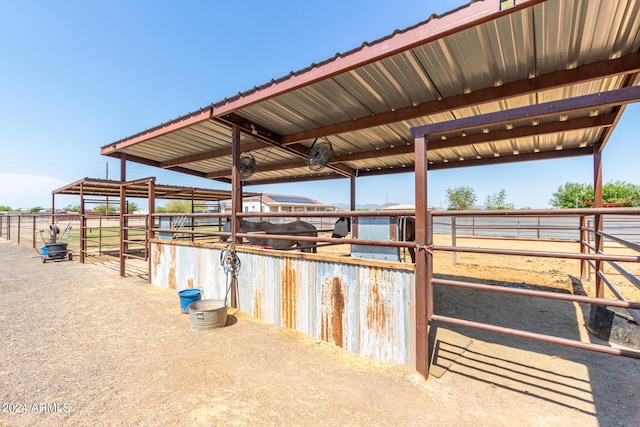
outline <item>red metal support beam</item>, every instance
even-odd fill
[[[630,87],[555,101],[474,116],[426,125],[411,128],[411,135],[415,137],[426,135],[440,135],[491,126],[507,124],[525,120],[529,121],[535,119],[597,109],[614,107],[629,103],[640,101],[640,86]]]
[[[593,161],[594,159],[594,208],[603,208],[602,158],[602,154],[596,145],[594,149]],[[603,231],[603,216],[599,214],[594,214],[595,242],[596,253],[601,254],[604,249],[604,237],[599,233]],[[603,272],[604,262],[601,260],[595,259],[596,279],[596,295],[599,299],[604,297],[604,285],[600,273]]]
[[[120,277],[125,277],[125,258],[124,254],[125,250],[125,238],[126,240],[125,231],[125,217],[124,213],[126,209],[126,186],[121,184],[120,189],[120,213],[119,217],[120,231],[119,254],[119,271]],[[123,176],[121,169],[121,180]]]
[[[428,299],[431,299],[429,284],[430,280],[429,273],[429,265],[432,261],[425,250],[418,250],[416,256],[414,281],[415,291],[415,307],[416,317],[415,334],[416,356],[416,369],[427,379],[429,373],[428,358],[429,351],[428,344],[428,308],[431,303]],[[416,205],[415,232],[415,242],[420,247],[427,247],[427,211],[428,207],[427,200],[427,153],[425,136],[415,137],[415,201]]]
[[[232,187],[232,206],[231,229],[231,239],[232,245],[236,240],[236,235],[240,229],[240,219],[237,215],[237,213],[242,212],[242,184],[240,176],[240,156],[241,152],[240,139],[240,129],[235,125],[232,129],[232,169],[231,173]],[[232,278],[231,288],[230,305],[235,308],[238,307],[235,275]]]
[[[148,183],[148,205],[147,228],[147,233],[145,237],[146,254],[148,261],[148,280],[151,284],[152,270],[152,263],[151,250],[150,239],[154,239],[155,237],[153,229],[155,228],[155,221],[154,217],[155,211],[155,182],[152,178]]]
[[[80,183],[80,246],[80,262],[85,263],[86,243],[86,226],[87,222],[86,217],[84,193],[84,183]],[[106,211],[108,214],[108,204],[106,207]]]

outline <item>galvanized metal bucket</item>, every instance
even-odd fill
[[[227,319],[227,306],[225,300],[202,300],[191,303],[188,307],[190,322],[190,326],[191,330],[201,331],[225,326]]]

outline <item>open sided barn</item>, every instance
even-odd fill
[[[431,255],[434,249],[430,228],[432,212],[428,211],[427,177],[430,170],[541,160],[578,156],[592,156],[596,204],[588,215],[595,215],[595,230],[602,230],[602,218],[608,211],[602,208],[602,154],[627,104],[640,99],[640,2],[633,0],[536,0],[508,1],[488,0],[471,3],[326,60],[101,148],[101,154],[121,159],[124,171],[127,160],[232,184],[232,238],[239,236],[239,218],[252,216],[242,213],[241,188],[259,184],[326,179],[350,179],[353,212],[357,177],[414,171],[415,181],[415,240],[408,243],[417,250],[416,266],[235,247],[242,266],[238,273],[238,307],[254,316],[325,339],[357,353],[414,366],[423,374],[427,372],[427,328],[429,320],[452,321],[433,314]],[[153,240],[151,281],[161,286],[187,287],[187,283],[205,288],[205,298],[224,298],[228,272],[217,262],[224,247]],[[638,358],[638,353],[596,349]],[[603,236],[596,235],[594,249],[602,249]],[[608,258],[593,254],[596,268]],[[634,309],[640,305],[626,302],[619,306]],[[616,210],[617,213],[637,214],[637,210]],[[602,298],[601,283],[596,298]]]

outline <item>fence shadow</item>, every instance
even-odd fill
[[[429,362],[431,376],[459,375],[474,381],[486,382],[490,387],[504,389],[515,393],[534,397],[559,406],[573,408],[577,411],[598,417],[601,425],[609,425],[612,419],[621,421],[614,425],[621,425],[640,416],[640,403],[637,398],[631,403],[629,393],[640,380],[640,362],[636,360],[470,328],[435,322],[430,324],[429,341]],[[586,329],[589,306],[571,302],[435,285],[434,290],[434,310],[435,314],[576,340],[607,345],[607,343],[590,334]],[[439,278],[480,283],[487,281],[469,277],[437,275]],[[579,279],[572,277],[573,293],[584,295],[584,290]],[[558,291],[541,285],[535,288],[540,290]],[[600,419],[606,413],[606,419]]]

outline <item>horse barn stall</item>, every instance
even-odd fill
[[[295,328],[362,354],[412,365],[424,375],[428,375],[428,322],[452,320],[433,313],[433,287],[453,284],[433,277],[433,251],[459,250],[432,245],[432,212],[428,209],[427,171],[528,161],[543,160],[582,156],[592,156],[595,194],[593,252],[575,257],[594,261],[598,294],[587,301],[603,305],[600,274],[603,262],[616,260],[602,255],[602,154],[627,104],[640,100],[640,0],[486,0],[473,2],[328,59],[101,148],[101,154],[153,166],[231,184],[232,192],[231,239],[252,237],[239,228],[243,215],[241,191],[246,186],[314,180],[349,179],[351,211],[341,214],[356,219],[356,178],[393,173],[413,173],[415,182],[415,239],[409,242],[358,239],[356,226],[346,244],[409,247],[417,249],[415,267],[392,262],[244,248],[238,245],[228,247],[242,263],[238,273],[238,307],[275,324]],[[152,240],[151,281],[160,286],[203,286],[207,297],[220,296],[229,279],[216,264],[221,247]],[[339,238],[299,236],[300,240],[339,244]],[[640,304],[616,302],[637,314]],[[551,342],[584,347],[580,343],[556,340]],[[638,353],[617,352],[625,356],[639,357]],[[532,291],[511,290],[532,297]],[[462,326],[479,327],[469,321]],[[543,339],[529,333],[526,338]]]
[[[175,236],[188,236],[187,240],[192,242],[204,236],[198,233],[199,219],[204,215],[194,214],[197,203],[200,209],[205,205],[209,211],[205,225],[208,230],[212,225],[222,229],[221,216],[210,218],[211,212],[221,213],[221,202],[231,200],[231,191],[157,184],[153,177],[126,182],[123,176],[123,181],[89,178],[83,178],[52,191],[52,212],[55,212],[55,196],[68,195],[78,196],[80,211],[77,217],[79,221],[78,250],[81,263],[88,257],[112,261],[118,259],[121,277],[125,275],[127,260],[149,261],[149,238],[153,237],[150,231],[157,228],[165,228],[173,238],[175,232],[181,232]],[[157,200],[182,200],[191,202],[191,214],[169,214],[155,215],[154,208]],[[148,203],[148,213],[129,212],[127,198],[146,199]],[[105,214],[90,211],[97,205],[104,205]],[[51,215],[51,221],[61,220],[62,215]],[[244,196],[255,196],[257,193],[248,193]],[[109,213],[112,207],[116,209],[114,213]]]
[[[413,324],[415,313],[412,267],[380,262],[364,263],[354,259],[337,259],[331,256],[293,253],[237,247],[237,256],[241,263],[237,277],[237,309],[276,325],[281,325],[336,344],[350,351],[379,359],[415,365],[415,346]],[[231,275],[220,262],[224,247],[183,245],[178,242],[155,242],[151,244],[153,263],[151,282],[162,287],[177,289],[196,287],[202,289],[204,299],[223,300],[228,297],[227,289],[231,282]]]

